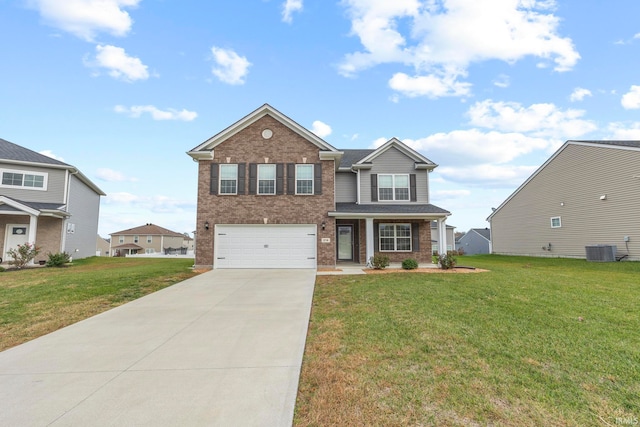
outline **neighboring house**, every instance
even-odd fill
[[[194,239],[189,236],[188,233],[184,233],[183,236],[183,240],[182,247],[186,247],[188,252],[193,252],[195,247],[194,240]]]
[[[400,262],[407,258],[414,258],[423,263],[431,263],[431,221],[438,220],[437,232],[444,238],[446,217],[451,213],[429,203],[429,173],[437,165],[394,138],[375,150],[339,150],[270,106],[266,104],[188,152],[199,163],[198,184],[196,268],[300,268],[333,267],[339,262],[365,264],[375,254],[387,254],[392,262]]]
[[[35,243],[41,250],[35,261],[47,260],[47,253],[66,252],[75,259],[95,256],[100,200],[100,196],[106,195],[75,167],[2,139],[0,139],[0,243],[2,247],[0,256],[6,263],[9,259],[7,251],[25,243]]]
[[[445,243],[446,247],[446,251],[450,251],[455,250],[455,227],[450,225],[446,225],[446,238]],[[432,250],[433,254],[440,253],[439,246],[440,248],[437,230],[438,225],[436,220],[431,222],[432,246]]]
[[[177,253],[186,252],[186,248],[184,245],[184,234],[175,232],[153,224],[148,223],[144,225],[110,234],[110,252],[111,256],[122,256],[138,254]]]
[[[605,245],[616,246],[619,254],[628,255],[628,259],[640,260],[640,141],[567,141],[531,176],[490,215],[492,252],[499,254],[586,258],[586,246]]]
[[[459,238],[457,246],[458,250],[462,250],[465,255],[487,254],[490,253],[491,231],[487,228],[473,228]]]
[[[107,240],[98,235],[97,234],[96,252],[96,256],[109,256],[110,252],[110,242]]]

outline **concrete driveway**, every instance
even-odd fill
[[[214,270],[32,341],[0,353],[0,426],[291,426],[315,280],[315,270]]]

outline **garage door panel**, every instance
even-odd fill
[[[317,242],[315,225],[216,225],[215,268],[316,268],[316,248]]]

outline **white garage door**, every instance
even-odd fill
[[[215,268],[316,268],[316,258],[317,238],[315,225],[215,225]]]

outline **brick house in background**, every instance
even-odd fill
[[[167,229],[150,223],[144,225],[116,232],[110,234],[110,251],[111,256],[122,256],[140,254],[160,254],[172,249],[172,253],[180,253],[180,249],[184,248],[183,252],[186,254],[187,248],[185,245],[185,235]]]
[[[393,263],[413,257],[423,263],[431,263],[431,221],[437,221],[437,231],[444,252],[447,211],[429,203],[429,174],[437,165],[394,138],[375,150],[339,150],[270,106],[266,104],[186,153],[198,162],[198,187],[196,257],[196,268],[301,268],[332,267],[341,262],[364,264],[376,253],[388,255]]]
[[[41,250],[35,261],[45,261],[48,253],[65,252],[77,259],[96,255],[96,238],[98,226],[100,198],[106,194],[75,167],[0,138],[0,245],[2,245],[0,256],[5,262],[9,261],[7,251],[24,243],[35,243]]]

